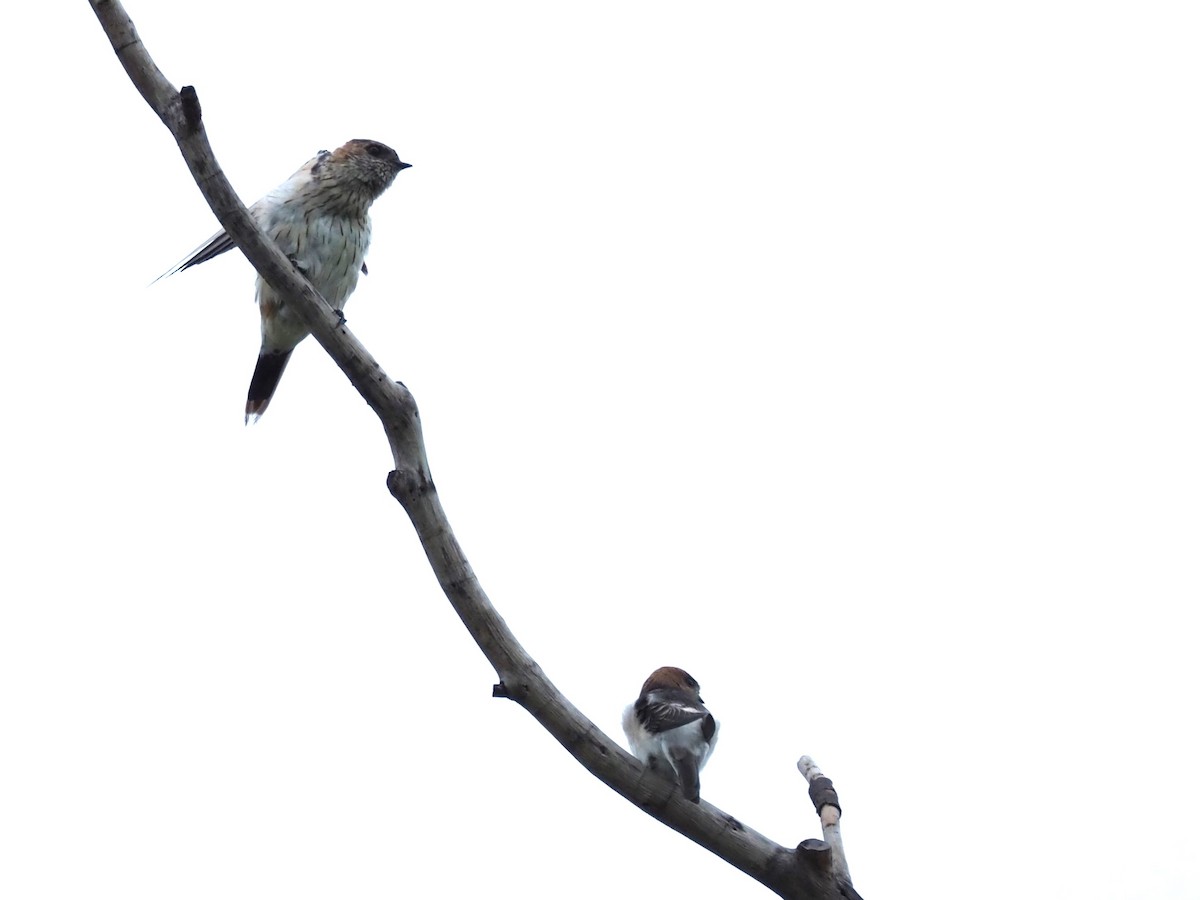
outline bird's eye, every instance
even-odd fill
[[[385,155],[385,149],[382,145],[375,143],[371,143],[367,145],[366,150],[368,154],[374,157],[380,157]]]

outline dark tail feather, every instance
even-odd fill
[[[683,754],[673,760],[684,797],[691,802],[698,802],[700,793],[699,772],[696,757],[690,754]]]
[[[246,424],[256,421],[265,411],[271,400],[293,351],[287,351],[265,351],[260,353],[249,388],[246,406]]]

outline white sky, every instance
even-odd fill
[[[1199,482],[1197,7],[1186,3],[504,3],[168,4],[129,0],[143,40],[173,83],[196,85],[219,160],[250,202],[315,153],[357,136],[384,140],[412,165],[377,204],[370,270],[348,308],[350,327],[418,399],[442,500],[486,590],[551,679],[611,736],[646,673],[664,663],[689,669],[724,728],[702,783],[706,798],[784,845],[820,834],[794,760],[810,753],[840,789],[851,872],[865,898],[1197,898],[1200,894],[1195,656]],[[517,706],[489,697],[494,675],[440,594],[409,524],[383,486],[391,458],[376,420],[314,342],[301,346],[264,421],[245,429],[241,411],[258,344],[252,269],[235,254],[148,287],[216,227],[165,130],[133,90],[85,3],[22,5],[1,62],[8,148],[2,225],[11,307],[4,354],[0,651],[0,895],[15,898],[465,897],[768,897],[766,890],[645,816],[589,777]]]

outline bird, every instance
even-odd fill
[[[365,256],[371,240],[370,206],[393,182],[398,173],[411,165],[401,161],[393,148],[372,139],[353,139],[331,152],[323,149],[283,183],[248,208],[252,218],[339,315],[356,286],[360,272],[366,274]],[[294,349],[310,332],[285,299],[259,276],[255,295],[261,318],[261,347],[248,392],[245,411],[246,425],[258,420],[267,409]],[[172,275],[217,257],[236,245],[222,230],[161,277]]]
[[[699,803],[699,774],[712,752],[718,737],[719,723],[702,703],[698,682],[683,669],[669,666],[656,669],[646,680],[636,701],[624,710],[622,725],[633,754],[652,770],[665,775],[673,775],[687,800]]]

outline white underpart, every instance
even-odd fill
[[[647,730],[637,718],[634,705],[630,704],[623,714],[622,725],[633,754],[646,765],[661,769],[663,762],[675,768],[669,761],[674,756],[685,753],[697,759],[697,772],[704,767],[717,741],[720,725],[714,720],[715,729],[711,741],[705,740],[703,733],[704,720],[700,719],[679,727],[655,734]]]
[[[254,205],[252,212],[260,225],[286,255],[296,260],[304,276],[334,309],[343,309],[356,286],[370,241],[370,221],[364,210],[361,216],[348,215],[344,212],[312,208],[313,204],[301,201],[305,190],[312,182],[303,171]],[[275,351],[290,350],[308,335],[309,331],[285,303],[275,315],[262,317],[263,349]],[[278,303],[278,295],[259,277],[256,290],[256,303]]]

